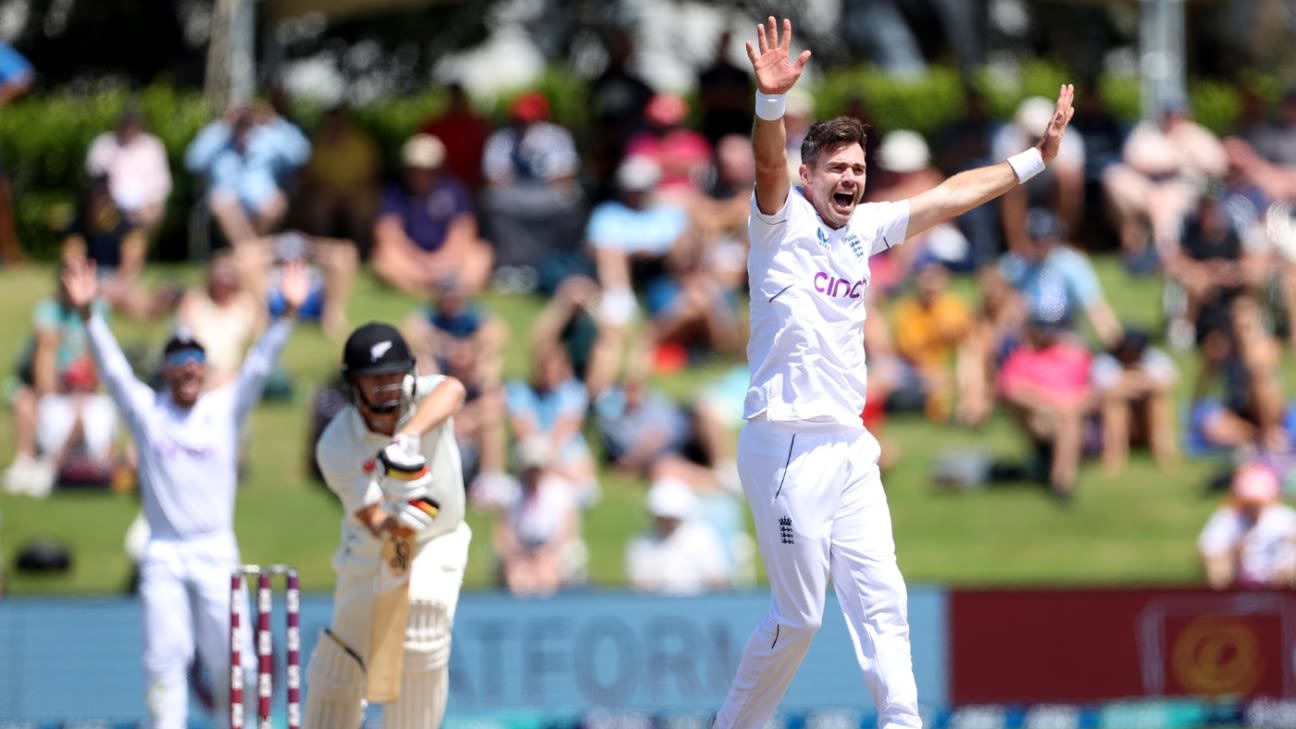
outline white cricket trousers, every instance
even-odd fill
[[[896,561],[890,514],[877,463],[881,446],[867,430],[831,425],[750,421],[743,427],[738,446],[739,473],[752,515],[772,594],[771,606],[746,645],[727,699],[715,718],[716,729],[761,729],[772,718],[823,620],[828,579],[831,575],[863,675],[878,712],[881,729],[921,727],[910,649],[906,587]]]
[[[185,729],[188,725],[188,669],[196,654],[202,661],[216,698],[217,726],[225,726],[228,720],[228,687],[230,574],[239,564],[239,554],[233,533],[179,539],[151,538],[141,559],[139,592],[143,607],[147,701],[152,729]],[[244,591],[241,658],[249,677],[255,661]]]

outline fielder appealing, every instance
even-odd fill
[[[811,125],[801,147],[800,188],[793,190],[787,177],[783,95],[795,85],[811,53],[790,56],[791,22],[784,19],[781,40],[774,17],[758,28],[758,48],[746,44],[758,86],[752,141],[758,173],[749,220],[751,247],[748,263],[751,296],[750,381],[738,454],[739,469],[772,590],[772,605],[746,646],[730,691],[713,724],[720,729],[760,729],[772,717],[822,620],[830,573],[882,727],[921,727],[911,662],[906,587],[897,565],[889,512],[877,464],[880,445],[861,423],[867,385],[863,344],[864,294],[870,278],[868,257],[1004,193],[1041,170],[1055,155],[1071,114],[1072,86],[1063,86],[1049,128],[1039,145],[1004,162],[962,173],[906,201],[859,205],[865,182],[864,128],[847,116]]]
[[[98,293],[95,265],[80,259],[67,264],[60,278],[68,299],[86,323],[90,353],[133,438],[137,450],[139,487],[150,536],[141,558],[139,587],[145,623],[145,665],[151,726],[157,729],[182,729],[187,726],[188,693],[187,671],[196,651],[216,685],[217,716],[227,718],[229,637],[229,578],[240,559],[233,529],[233,519],[241,427],[260,397],[271,367],[289,338],[296,311],[308,293],[308,280],[300,266],[284,272],[288,306],[250,351],[235,382],[203,393],[208,372],[203,345],[180,334],[166,343],[161,375],[167,387],[159,393],[137,378],[104,319],[92,313],[91,304]],[[246,670],[251,671],[254,654],[249,633],[244,631]]]
[[[315,455],[325,481],[343,503],[342,542],[332,562],[337,575],[331,625],[319,639],[308,664],[305,726],[309,729],[354,729],[361,724],[364,711],[369,663],[383,541],[410,533],[413,554],[408,571],[408,609],[398,699],[384,706],[383,725],[389,729],[434,729],[442,722],[447,698],[451,631],[472,532],[464,522],[465,500],[460,455],[454,438],[452,416],[464,403],[465,387],[456,379],[439,375],[416,377],[414,359],[402,335],[388,324],[370,323],[355,329],[344,346],[342,371],[353,402],[336,415],[319,438]]]

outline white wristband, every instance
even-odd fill
[[[775,121],[780,119],[784,116],[786,105],[786,95],[766,95],[758,90],[756,94],[755,107],[755,114],[758,118],[769,121]]]
[[[1045,170],[1046,165],[1038,148],[1032,147],[1025,151],[1010,157],[1006,160],[1013,169],[1020,183],[1024,183]]]

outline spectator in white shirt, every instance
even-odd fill
[[[115,130],[102,133],[92,142],[87,154],[86,167],[90,176],[106,176],[113,200],[133,225],[151,234],[163,220],[167,196],[171,193],[173,184],[166,150],[160,139],[146,130],[143,115],[137,107],[127,106],[122,112]]]
[[[632,540],[626,550],[626,572],[632,588],[638,591],[677,595],[695,595],[728,587],[731,582],[727,567],[727,552],[718,535],[709,524],[697,518],[700,503],[687,484],[675,479],[658,479],[649,490],[645,503],[654,523],[651,531]]]
[[[1204,565],[1208,584],[1214,589],[1296,586],[1296,510],[1280,502],[1281,487],[1277,473],[1267,465],[1249,464],[1239,468],[1233,476],[1230,501],[1217,509],[1208,521],[1198,538],[1198,550]]]

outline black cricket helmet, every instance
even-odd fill
[[[405,339],[395,327],[382,322],[370,322],[355,329],[348,338],[344,346],[341,374],[348,385],[353,399],[358,406],[362,404],[373,413],[384,414],[403,409],[412,393],[412,388],[407,388],[405,383],[384,388],[379,402],[370,401],[356,386],[356,377],[396,373],[405,373],[410,380],[415,372],[416,362]]]

